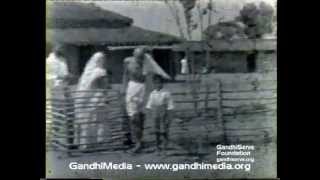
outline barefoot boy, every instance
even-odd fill
[[[160,140],[162,134],[164,138],[164,149],[166,149],[168,144],[169,139],[168,135],[169,131],[169,126],[171,119],[172,115],[172,111],[174,108],[173,100],[170,92],[163,88],[163,79],[160,75],[155,75],[153,78],[154,86],[155,84],[155,89],[152,91],[150,95],[146,106],[147,110],[149,110],[151,117],[154,122],[154,131],[156,135],[156,146],[158,153],[161,149],[160,148],[161,141]]]

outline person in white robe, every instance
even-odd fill
[[[104,79],[105,80],[107,76],[107,72],[105,68],[106,60],[104,53],[100,52],[96,52],[90,59],[86,65],[84,71],[81,76],[77,88],[77,95],[75,98],[75,115],[76,119],[75,126],[77,132],[76,135],[76,144],[80,144],[79,149],[86,149],[91,147],[95,147],[94,143],[102,142],[105,128],[105,124],[102,122],[96,122],[98,119],[98,112],[105,110],[105,91],[104,87],[106,87]]]
[[[65,99],[64,92],[67,88],[68,84],[68,78],[70,74],[68,69],[67,62],[65,56],[64,47],[61,45],[56,45],[53,50],[46,59],[46,99],[48,99],[46,106],[47,109],[46,114],[46,123],[48,127],[49,132],[57,132],[64,128],[63,127],[60,122],[55,120],[62,118],[61,117],[54,115],[53,111],[58,111],[58,113],[63,113],[59,110],[59,108],[56,104],[52,103],[52,99],[56,99],[63,100]],[[51,136],[52,134],[48,133],[47,136],[48,141],[52,141]],[[58,142],[65,143],[61,138]],[[54,124],[54,127],[50,126]]]
[[[70,74],[68,68],[66,61],[67,63],[67,61],[63,54],[63,51],[61,46],[57,46],[52,53],[50,53],[46,60],[46,78],[48,83],[51,83],[47,85],[52,85],[52,88],[57,87],[62,85]]]
[[[181,65],[181,74],[189,74],[189,68],[188,61],[186,57],[185,57],[180,61]]]

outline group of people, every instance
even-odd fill
[[[92,144],[103,140],[102,138],[105,128],[102,123],[90,123],[97,120],[97,111],[104,107],[105,101],[104,99],[105,93],[104,89],[108,88],[108,74],[105,67],[106,63],[106,58],[104,52],[95,52],[88,61],[81,75],[75,88],[76,92],[72,95],[70,95],[74,101],[68,103],[73,103],[74,117],[66,119],[67,124],[71,124],[68,128],[68,136],[73,136],[76,138],[68,138],[67,144],[82,144],[78,148],[87,149]],[[68,56],[65,47],[61,45],[57,45],[49,55],[46,61],[47,64],[46,69],[46,77],[47,81],[46,86],[47,94],[47,98],[56,99],[60,99],[60,98],[68,100],[66,93],[70,88],[70,81],[73,77],[69,70],[67,63]],[[49,104],[54,109],[62,109],[55,104]],[[62,125],[57,121],[53,121],[53,125]],[[59,110],[59,113],[63,114],[63,110]],[[59,128],[55,128],[54,131],[59,131]],[[70,107],[66,109],[70,111]],[[69,134],[70,130],[74,132],[70,133]]]
[[[169,141],[169,137],[168,132],[174,106],[173,100],[171,94],[163,85],[165,79],[170,79],[170,77],[154,60],[145,47],[139,47],[133,50],[133,55],[124,59],[123,90],[125,101],[125,108],[128,118],[127,140],[126,143],[132,145],[132,152],[136,153],[141,151],[143,144],[142,138],[143,136],[144,124],[146,117],[150,118],[154,123],[154,131],[156,138],[156,149],[159,153],[162,149],[166,149]],[[104,80],[109,79],[106,67],[108,66],[106,57],[103,52],[95,52],[87,63],[78,81],[77,87],[78,97],[74,103],[76,119],[81,119],[80,122],[84,122],[81,126],[75,124],[75,135],[74,144],[81,144],[83,149],[88,149],[89,145],[104,140],[98,139],[108,130],[108,126],[102,126],[103,123],[85,123],[89,121],[95,121],[97,117],[97,108],[105,108],[104,104],[105,100],[103,99],[105,91],[94,91],[90,98],[81,98],[85,92],[92,90],[105,89],[106,85]],[[57,47],[47,58],[47,88],[53,88],[63,86],[68,86],[68,79],[70,75],[64,54],[61,47]],[[149,93],[146,92],[146,81],[147,77],[152,77],[153,90]],[[91,109],[84,106],[88,103],[96,104]]]

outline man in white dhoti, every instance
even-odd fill
[[[124,90],[123,90],[126,94],[125,98],[127,115],[129,116],[129,133],[130,131],[129,141],[134,141],[135,145],[133,152],[139,152],[142,147],[142,141],[144,122],[145,115],[143,111],[144,111],[144,107],[146,95],[146,85],[145,83],[147,74],[158,74],[166,79],[170,79],[170,77],[153,59],[150,54],[147,54],[145,48],[140,47],[135,49],[132,57],[127,57],[124,61],[124,73],[123,80]]]
[[[134,142],[136,145],[132,152],[138,152],[142,147],[142,143],[144,116],[143,112],[145,92],[145,78],[147,72],[143,71],[143,62],[145,58],[144,48],[138,48],[134,50],[133,57],[127,57],[124,61],[124,73],[123,77],[124,91],[127,93],[125,98],[127,115],[129,116],[129,129],[130,135],[129,140]]]

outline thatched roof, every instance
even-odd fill
[[[112,29],[108,28],[80,28],[58,29],[47,29],[46,32],[47,42],[52,43],[61,43],[77,45],[110,45],[114,46],[129,45],[170,45],[181,41],[179,38],[172,35],[165,34],[158,32],[147,30],[139,27],[133,26],[128,27]]]
[[[47,28],[84,28],[88,27],[105,28],[117,28],[122,27],[129,26],[133,23],[132,19],[111,11],[105,10],[93,4],[89,3],[64,2],[54,2],[52,3],[48,3],[47,10],[46,20],[46,24]]]

